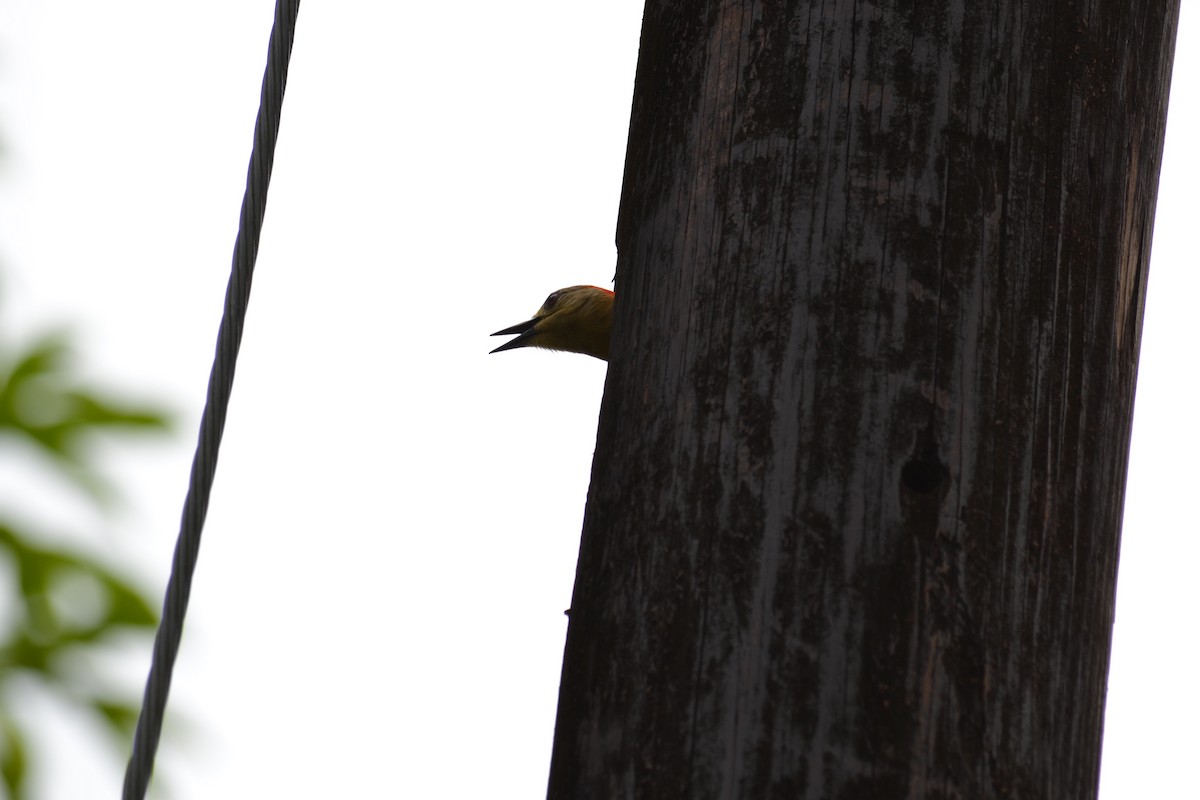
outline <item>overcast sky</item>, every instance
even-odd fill
[[[585,357],[522,350],[488,358],[490,332],[528,317],[550,290],[577,283],[608,285],[616,262],[613,240],[641,16],[641,0],[582,3],[306,3],[302,6],[267,218],[234,395],[159,762],[157,797],[535,797],[544,795],[563,642],[605,364]],[[159,597],[166,580],[229,267],[273,5],[269,0],[154,1],[9,0],[0,6],[0,128],[8,149],[0,174],[0,328],[9,335],[67,322],[79,333],[88,374],[177,408],[181,424],[164,442],[106,446],[103,459],[125,492],[122,507],[104,517],[48,479],[0,461],[0,505],[52,523],[126,568]],[[1178,45],[1144,332],[1109,695],[1102,798],[1174,797],[1194,788],[1194,760],[1200,749],[1197,616],[1200,534],[1193,503],[1199,471],[1194,306],[1200,291],[1193,232],[1200,214],[1198,20],[1185,8]],[[40,788],[43,797],[117,797],[122,765],[92,744],[87,724],[33,693],[21,712],[38,722],[53,774]],[[145,644],[115,649],[96,669],[140,693],[149,660]]]

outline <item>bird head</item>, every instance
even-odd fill
[[[587,354],[603,360],[608,360],[614,292],[594,286],[572,286],[552,292],[531,319],[497,332],[491,335],[505,335],[518,334],[516,338],[495,349],[492,353],[528,346]]]

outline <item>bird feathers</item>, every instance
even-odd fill
[[[495,349],[492,353],[528,346],[586,354],[604,360],[608,359],[614,296],[612,291],[593,286],[572,286],[552,292],[531,319],[497,332],[491,335],[519,334],[517,338]]]

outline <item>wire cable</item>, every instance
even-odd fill
[[[151,666],[124,781],[123,800],[143,800],[151,777],[175,660],[177,655],[232,386],[264,216],[299,1],[277,0],[262,87],[253,143],[225,303],[185,502],[161,619],[155,639]]]

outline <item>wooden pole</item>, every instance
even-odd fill
[[[1096,793],[1121,512],[1146,276],[1178,0],[1041,2],[828,3],[648,0],[645,12],[620,217],[615,329],[565,655],[549,787],[551,800],[754,798],[1093,798]]]

